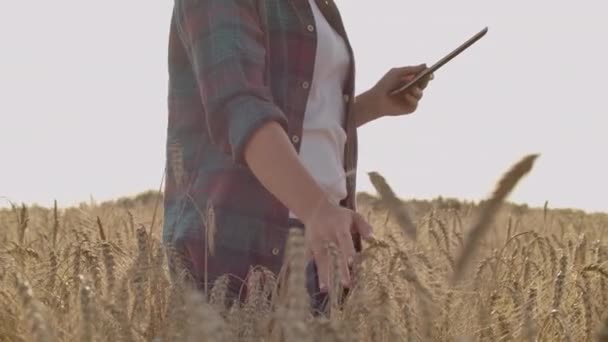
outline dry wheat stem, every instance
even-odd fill
[[[465,269],[468,265],[479,242],[485,234],[496,214],[500,206],[504,201],[510,192],[514,189],[517,184],[532,168],[537,155],[531,155],[524,158],[516,164],[503,176],[493,194],[486,202],[478,220],[475,225],[471,228],[468,234],[459,256],[456,261],[452,279],[452,284],[463,278]]]

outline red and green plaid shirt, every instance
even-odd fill
[[[288,209],[263,187],[244,162],[244,147],[254,131],[266,122],[276,121],[285,129],[295,148],[299,151],[303,120],[313,74],[316,49],[316,26],[308,0],[176,0],[171,25],[169,45],[169,71],[167,165],[165,200],[164,242],[178,248],[188,245],[192,259],[205,248],[204,212],[211,202],[215,212],[214,257],[222,261],[215,271],[243,277],[250,265],[261,264],[276,272],[280,268],[288,226]],[[345,151],[345,170],[356,170],[357,134],[352,112],[354,95],[354,59],[338,9],[332,0],[317,0],[317,4],[334,29],[346,40],[352,60],[348,80],[343,89],[347,110],[344,126],[348,136]],[[355,174],[350,172],[347,181],[348,195],[342,205],[355,209]],[[192,251],[192,246],[201,246],[199,251]]]

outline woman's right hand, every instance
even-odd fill
[[[278,123],[272,121],[261,126],[254,134],[247,145],[245,151],[245,157],[247,164],[260,182],[304,223],[306,244],[308,254],[313,257],[316,264],[319,277],[319,288],[323,291],[327,291],[330,280],[330,273],[331,257],[326,247],[329,242],[335,244],[339,251],[339,263],[341,271],[341,282],[346,287],[350,286],[349,262],[355,255],[354,243],[351,232],[358,232],[363,239],[369,239],[373,229],[360,215],[353,211],[342,207],[329,201],[323,190],[302,164],[296,151],[284,130]]]
[[[338,256],[338,260],[340,271],[340,280],[343,287],[351,287],[351,280],[349,266],[351,265],[356,253],[354,246],[352,235],[353,231],[359,233],[363,239],[367,240],[372,237],[372,227],[365,220],[362,216],[354,211],[329,202],[325,201],[317,207],[317,208],[310,218],[304,220],[305,228],[305,237],[308,255],[313,257],[317,267],[319,282],[319,287],[322,292],[327,292],[331,282],[332,257],[327,247],[330,243],[334,244],[339,252]]]

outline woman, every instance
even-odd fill
[[[373,88],[354,97],[355,75],[353,53],[337,7],[331,0],[176,0],[171,25],[169,53],[169,110],[167,156],[168,170],[165,194],[164,242],[174,248],[186,268],[200,287],[210,284],[221,274],[232,274],[231,291],[237,293],[252,266],[261,265],[276,273],[281,267],[286,236],[290,227],[304,227],[307,248],[314,261],[308,269],[309,293],[326,293],[329,282],[329,261],[325,250],[326,242],[333,242],[339,248],[342,286],[350,286],[349,264],[359,247],[360,240],[371,236],[372,228],[355,210],[355,172],[357,165],[357,127],[383,116],[408,114],[415,111],[428,79],[402,96],[392,97],[386,94],[424,69],[425,65],[391,69]],[[206,229],[206,209],[213,207],[214,219],[213,231]]]

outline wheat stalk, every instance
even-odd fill
[[[604,288],[608,280],[606,253],[608,215],[547,208],[522,208],[504,203],[505,210],[495,215],[483,241],[475,245],[481,257],[466,286],[451,282],[450,257],[456,262],[458,248],[465,245],[462,227],[474,224],[487,205],[462,202],[455,205],[445,200],[409,201],[407,207],[425,219],[419,222],[418,239],[414,244],[389,227],[382,227],[386,206],[371,210],[366,202],[359,205],[379,232],[354,259],[352,287],[346,297],[338,302],[339,287],[331,287],[332,300],[328,314],[311,315],[306,287],[305,260],[300,257],[304,244],[300,237],[288,242],[284,259],[290,271],[282,274],[279,287],[275,274],[257,264],[248,279],[246,303],[228,302],[228,274],[216,279],[207,304],[200,290],[190,299],[196,283],[175,255],[180,250],[161,245],[148,226],[136,228],[134,217],[150,216],[154,203],[144,196],[140,199],[128,199],[64,209],[28,206],[24,216],[22,205],[12,210],[0,210],[0,341],[152,341],[220,340],[229,342],[278,341],[480,341],[563,341],[608,340]],[[15,227],[27,220],[28,224],[23,237]],[[210,223],[207,210],[201,217]],[[213,246],[216,257],[220,255],[218,246]],[[282,291],[280,301],[274,291]],[[165,263],[165,252],[171,262]],[[391,226],[396,217],[391,214]],[[16,272],[20,280],[13,281]]]
[[[477,222],[473,225],[468,234],[459,256],[456,260],[451,283],[455,283],[464,277],[464,270],[468,265],[479,242],[485,234],[494,218],[500,206],[504,201],[510,192],[514,189],[517,184],[532,168],[537,155],[531,155],[524,158],[513,166],[502,178],[499,182],[492,196],[485,202],[484,207]]]
[[[376,172],[368,173],[371,182],[380,196],[381,202],[387,207],[389,211],[394,217],[397,223],[405,234],[412,239],[416,241],[417,233],[417,229],[411,217],[407,211],[403,202],[397,198],[393,191],[382,176]]]

